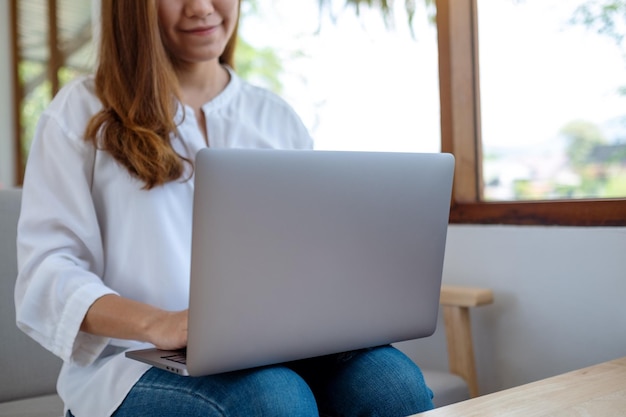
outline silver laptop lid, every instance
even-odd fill
[[[454,163],[450,154],[375,153],[315,151],[239,150],[204,149],[197,154],[194,204],[188,356],[187,362],[190,374],[197,375],[227,371],[418,338],[432,334],[436,326]]]

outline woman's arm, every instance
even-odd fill
[[[186,347],[187,341],[188,315],[186,310],[175,312],[166,311],[152,306],[113,294],[108,294],[97,299],[89,309],[81,325],[81,331],[95,335],[120,339],[127,339],[143,341],[154,344],[157,348],[169,350]]]

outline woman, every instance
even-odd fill
[[[31,149],[23,190],[22,211],[18,227],[18,255],[19,273],[15,291],[18,326],[64,361],[57,385],[69,416],[132,416],[141,415],[230,416],[405,415],[432,408],[431,395],[419,370],[409,359],[390,346],[201,378],[180,377],[125,358],[124,350],[150,344],[165,349],[184,348],[187,340],[187,311],[194,153],[204,147],[311,149],[312,141],[295,112],[279,97],[243,82],[231,69],[239,14],[239,0],[102,0],[102,27],[98,69],[95,76],[76,80],[63,88],[43,114]]]

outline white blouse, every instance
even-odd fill
[[[78,417],[110,416],[149,366],[125,358],[123,352],[130,347],[141,347],[142,343],[125,340],[113,340],[83,333],[79,329],[87,310],[95,300],[104,295],[114,293],[168,310],[180,310],[188,307],[193,179],[174,181],[147,191],[142,188],[144,184],[132,176],[108,154],[83,139],[88,120],[102,107],[95,93],[93,77],[85,77],[69,84],[61,90],[41,117],[31,149],[25,176],[17,242],[19,271],[15,291],[17,324],[26,333],[64,361],[57,387],[66,408]],[[217,148],[253,148],[312,149],[312,141],[304,125],[289,105],[273,93],[246,83],[230,70],[231,80],[222,93],[203,107],[210,146]],[[192,110],[181,105],[176,119],[182,122],[172,145],[179,154],[193,161],[196,152],[206,145]]]

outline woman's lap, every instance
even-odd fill
[[[404,416],[432,408],[432,394],[425,384],[420,370],[409,358],[391,346],[375,348],[235,372],[198,378],[183,377],[153,368],[140,379],[114,415],[120,417],[141,415],[230,416],[348,416],[355,415],[390,416]]]
[[[411,360],[398,350],[390,346],[383,346],[303,361],[295,362],[292,368],[305,379],[314,393],[321,415],[336,416],[405,416],[427,410],[432,408],[432,392],[426,385],[421,371]]]
[[[314,398],[307,384],[292,371],[282,366],[273,366],[204,377],[182,377],[153,367],[138,381],[114,415],[120,417],[143,415],[158,416],[252,416],[313,416],[318,414]]]

